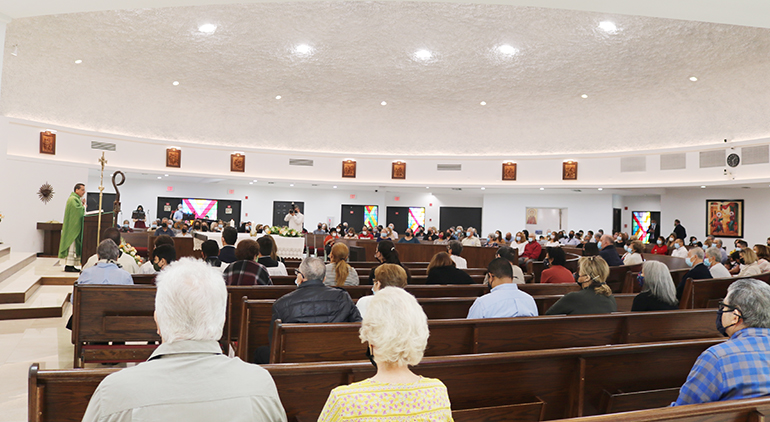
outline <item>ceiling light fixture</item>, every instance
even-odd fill
[[[689,78],[690,81],[695,82],[699,79],[698,78],[694,76],[693,76]]]
[[[293,187],[294,185],[295,184],[290,184],[290,187]]]
[[[81,64],[82,62],[82,60],[81,59],[77,59],[76,61],[75,59],[75,64]]]
[[[179,82],[178,81],[174,81],[172,84],[172,85],[177,86],[179,85]]]
[[[598,191],[603,191],[603,188],[598,188]]]
[[[253,180],[254,184],[255,183],[259,181],[256,179]]]
[[[387,102],[386,101],[382,101],[381,104],[382,106],[386,106],[387,104]]]
[[[416,60],[426,61],[430,60],[433,56],[433,55],[430,51],[425,49],[422,49],[417,51],[413,54],[413,56]]]
[[[541,187],[540,189],[541,191],[545,190],[545,188]]]
[[[701,185],[701,189],[705,189],[706,187],[704,184],[702,187]]]
[[[487,189],[484,187],[479,188],[482,190],[483,190]]]
[[[614,22],[608,21],[603,21],[601,22],[600,22],[598,28],[608,33],[612,33],[617,31],[617,27]]]
[[[161,176],[157,176],[157,179],[162,179],[162,177]]]
[[[334,189],[337,189],[337,186],[333,186]]]
[[[170,175],[168,174],[164,174],[165,177],[168,177]]]
[[[307,56],[312,55],[314,48],[307,44],[300,44],[294,47],[294,53],[298,55]]]
[[[209,23],[208,24],[204,24],[200,26],[198,28],[200,32],[208,34],[211,34],[215,32],[217,28],[217,25]]]
[[[485,101],[481,101],[480,104],[481,106],[485,106],[487,103]]]
[[[250,185],[253,185],[253,182],[249,182]]]
[[[281,95],[277,95],[275,98],[276,100],[280,100],[282,97]]]
[[[582,93],[581,98],[585,99],[589,97],[588,96],[587,94],[583,94]]]
[[[507,56],[511,56],[515,55],[518,51],[516,48],[508,44],[504,44],[497,47],[497,51],[501,54]]]
[[[426,185],[426,189],[429,189],[428,185],[427,187]]]

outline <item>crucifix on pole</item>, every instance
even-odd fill
[[[104,168],[107,161],[104,154],[106,153],[102,152],[102,157],[98,160],[101,165],[100,179],[99,192],[98,219],[97,226],[97,245],[99,245],[100,241],[101,228],[102,210],[102,206],[103,192],[104,188],[103,183]]]

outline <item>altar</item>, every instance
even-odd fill
[[[283,237],[276,235],[271,235],[277,246],[277,253],[281,258],[296,259],[303,259],[305,248],[305,237]],[[205,240],[215,240],[221,249],[222,246],[221,233],[211,232],[197,232],[195,235],[196,239]],[[258,234],[253,237],[246,233],[238,233],[238,238],[236,244],[242,240],[251,238],[255,240],[264,234]],[[201,249],[197,241],[194,248]]]

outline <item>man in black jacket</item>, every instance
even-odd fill
[[[620,266],[624,265],[622,260],[621,260],[614,243],[612,236],[606,234],[601,237],[599,248],[600,250],[600,256],[606,261],[609,266]]]
[[[309,257],[303,260],[298,268],[296,281],[297,289],[276,300],[272,307],[272,319],[269,331],[269,340],[272,340],[273,324],[278,318],[284,323],[320,323],[343,322],[358,322],[362,320],[360,313],[347,292],[341,288],[325,286],[323,282],[325,277],[326,268],[322,260],[317,258]],[[269,363],[269,350],[262,347],[256,351],[255,361],[259,364]]]
[[[220,250],[219,259],[224,263],[229,264],[236,261],[235,252],[235,245],[237,241],[238,235],[237,231],[234,227],[226,226],[223,231],[221,238],[223,246]]]
[[[685,284],[688,278],[695,280],[711,279],[713,278],[708,267],[703,263],[705,255],[703,249],[697,247],[689,250],[687,259],[686,260],[687,264],[693,268],[682,277],[680,282],[677,287],[676,294],[677,299],[681,301]]]
[[[680,220],[676,219],[674,222],[675,226],[674,228],[674,232],[676,236],[676,238],[680,239],[685,240],[686,236],[686,229],[680,224]]]

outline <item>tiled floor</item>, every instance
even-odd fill
[[[27,420],[27,382],[29,366],[33,363],[40,363],[43,369],[58,369],[71,368],[74,349],[70,339],[71,332],[64,328],[71,312],[68,304],[64,317],[54,318],[0,321],[0,421],[22,422]]]

